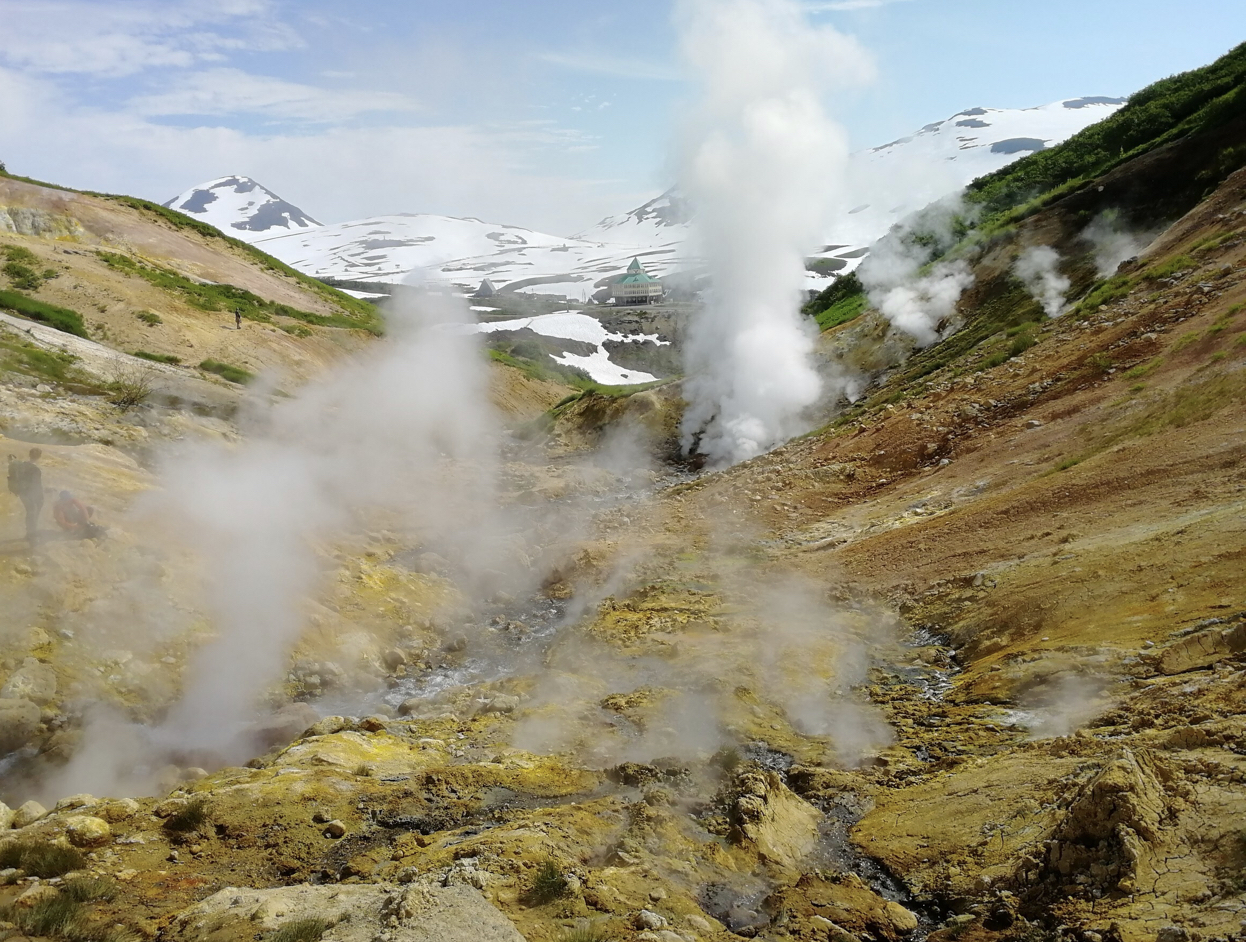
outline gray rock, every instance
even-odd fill
[[[21,667],[11,675],[0,689],[0,699],[27,700],[43,705],[54,699],[57,689],[56,677],[52,668],[34,658],[26,658]]]
[[[398,942],[524,942],[514,925],[475,888],[462,885],[442,887],[421,879],[405,886],[390,884],[301,885],[261,890],[228,887],[180,913],[170,928],[169,937],[177,942],[205,942],[212,937],[252,935],[257,931],[266,935],[294,921],[318,917],[333,928],[325,935],[336,942],[371,942],[380,936]]]
[[[349,728],[351,724],[347,718],[335,715],[321,719],[306,730],[306,735],[310,737],[328,735],[339,732]]]
[[[1174,925],[1168,925],[1159,929],[1157,933],[1156,942],[1188,942],[1189,936],[1189,932],[1182,927]]]
[[[0,699],[0,756],[12,752],[28,744],[39,730],[41,715],[38,705],[28,699]]]
[[[38,821],[47,816],[48,810],[34,800],[30,800],[21,805],[15,812],[12,822],[12,827],[16,829],[23,828]]]
[[[502,695],[492,699],[485,707],[485,713],[495,713],[508,714],[513,712],[520,706],[520,701],[518,697],[510,695]]]
[[[632,923],[633,927],[639,930],[658,930],[667,926],[667,920],[661,915],[646,909],[642,909],[632,917]]]

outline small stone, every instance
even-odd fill
[[[701,933],[710,933],[715,931],[713,925],[706,919],[698,915],[690,915],[684,920],[689,927]]]
[[[397,649],[388,649],[382,656],[382,660],[385,666],[391,671],[407,664],[407,659],[405,654],[401,651]]]
[[[86,815],[79,815],[68,818],[65,824],[66,836],[72,845],[82,848],[96,847],[110,842],[112,835],[109,823],[100,818]]]
[[[48,814],[48,810],[36,801],[30,800],[21,805],[14,814],[11,826],[16,829],[23,828],[40,820]]]
[[[648,895],[650,901],[657,903],[667,898],[668,894],[663,888],[657,888],[650,891]]]
[[[330,816],[323,812],[316,812],[313,816],[312,821],[316,824],[326,824],[333,820]]]
[[[118,871],[115,875],[118,880],[122,882],[129,882],[139,875],[139,870],[128,868]]]
[[[338,839],[344,836],[347,830],[344,824],[339,820],[332,820],[327,823],[324,829],[324,836],[333,839]]]
[[[1033,429],[1041,427],[1044,424],[1040,421],[1035,419],[1031,419],[1026,422],[1026,429]]]
[[[633,927],[639,930],[658,930],[667,926],[667,920],[661,915],[646,909],[642,909],[633,917],[632,922]]]

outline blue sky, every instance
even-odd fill
[[[0,0],[0,157],[13,172],[84,188],[129,193],[163,201],[193,184],[228,173],[248,173],[325,222],[389,212],[440,212],[569,233],[638,204],[672,182],[667,148],[688,89],[681,79],[669,1],[354,0]],[[1082,95],[1125,95],[1167,74],[1203,65],[1246,38],[1246,2],[1203,0],[1186,4],[1148,0],[805,0],[809,17],[856,36],[875,58],[877,78],[865,87],[844,90],[826,102],[858,148],[881,144],[970,106],[1024,107]]]

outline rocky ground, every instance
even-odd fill
[[[471,593],[462,560],[436,552],[384,517],[316,548],[323,577],[286,675],[273,684],[245,766],[172,751],[150,795],[66,795],[56,776],[70,759],[109,741],[82,719],[101,700],[132,720],[155,724],[180,692],[187,661],[213,629],[197,597],[194,558],[165,552],[133,506],[159,482],[146,448],[176,438],[238,438],[229,419],[159,405],[123,414],[96,396],[9,383],[0,404],[26,428],[58,427],[66,437],[46,448],[45,475],[87,497],[111,528],[107,541],[52,541],[33,556],[16,542],[0,545],[0,798],[0,935],[69,940],[511,940],[1000,940],[1004,942],[1204,942],[1241,938],[1246,917],[1246,524],[1246,174],[1238,173],[1123,270],[1134,279],[1115,299],[1040,324],[1031,347],[999,363],[988,358],[1006,331],[930,369],[897,365],[841,420],[757,460],[714,474],[606,460],[619,429],[662,454],[676,430],[678,387],[566,403],[510,443],[498,477],[507,504],[534,509],[508,549],[530,575],[530,592]],[[1058,206],[982,252],[976,263],[984,305],[1024,239],[1063,226]],[[517,425],[554,403],[557,390],[500,373]],[[879,328],[864,318],[823,339],[826,348]],[[5,494],[4,521],[16,527],[16,504]],[[127,608],[137,583],[149,605]]]

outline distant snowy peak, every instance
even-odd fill
[[[677,187],[672,187],[660,196],[625,214],[607,217],[590,229],[578,234],[573,238],[594,242],[633,243],[638,241],[644,244],[652,244],[668,234],[671,242],[684,237],[686,228],[693,216],[691,204],[678,191]]]
[[[894,150],[923,154],[937,152],[947,160],[957,160],[967,153],[984,162],[1003,165],[1014,159],[1059,143],[1091,124],[1103,119],[1123,105],[1127,99],[1090,96],[1024,109],[970,108],[947,119],[927,125],[915,134],[872,149],[865,153],[880,156]]]
[[[163,205],[204,221],[230,235],[248,242],[281,234],[320,227],[321,223],[249,177],[234,175],[213,180],[186,191]]]

